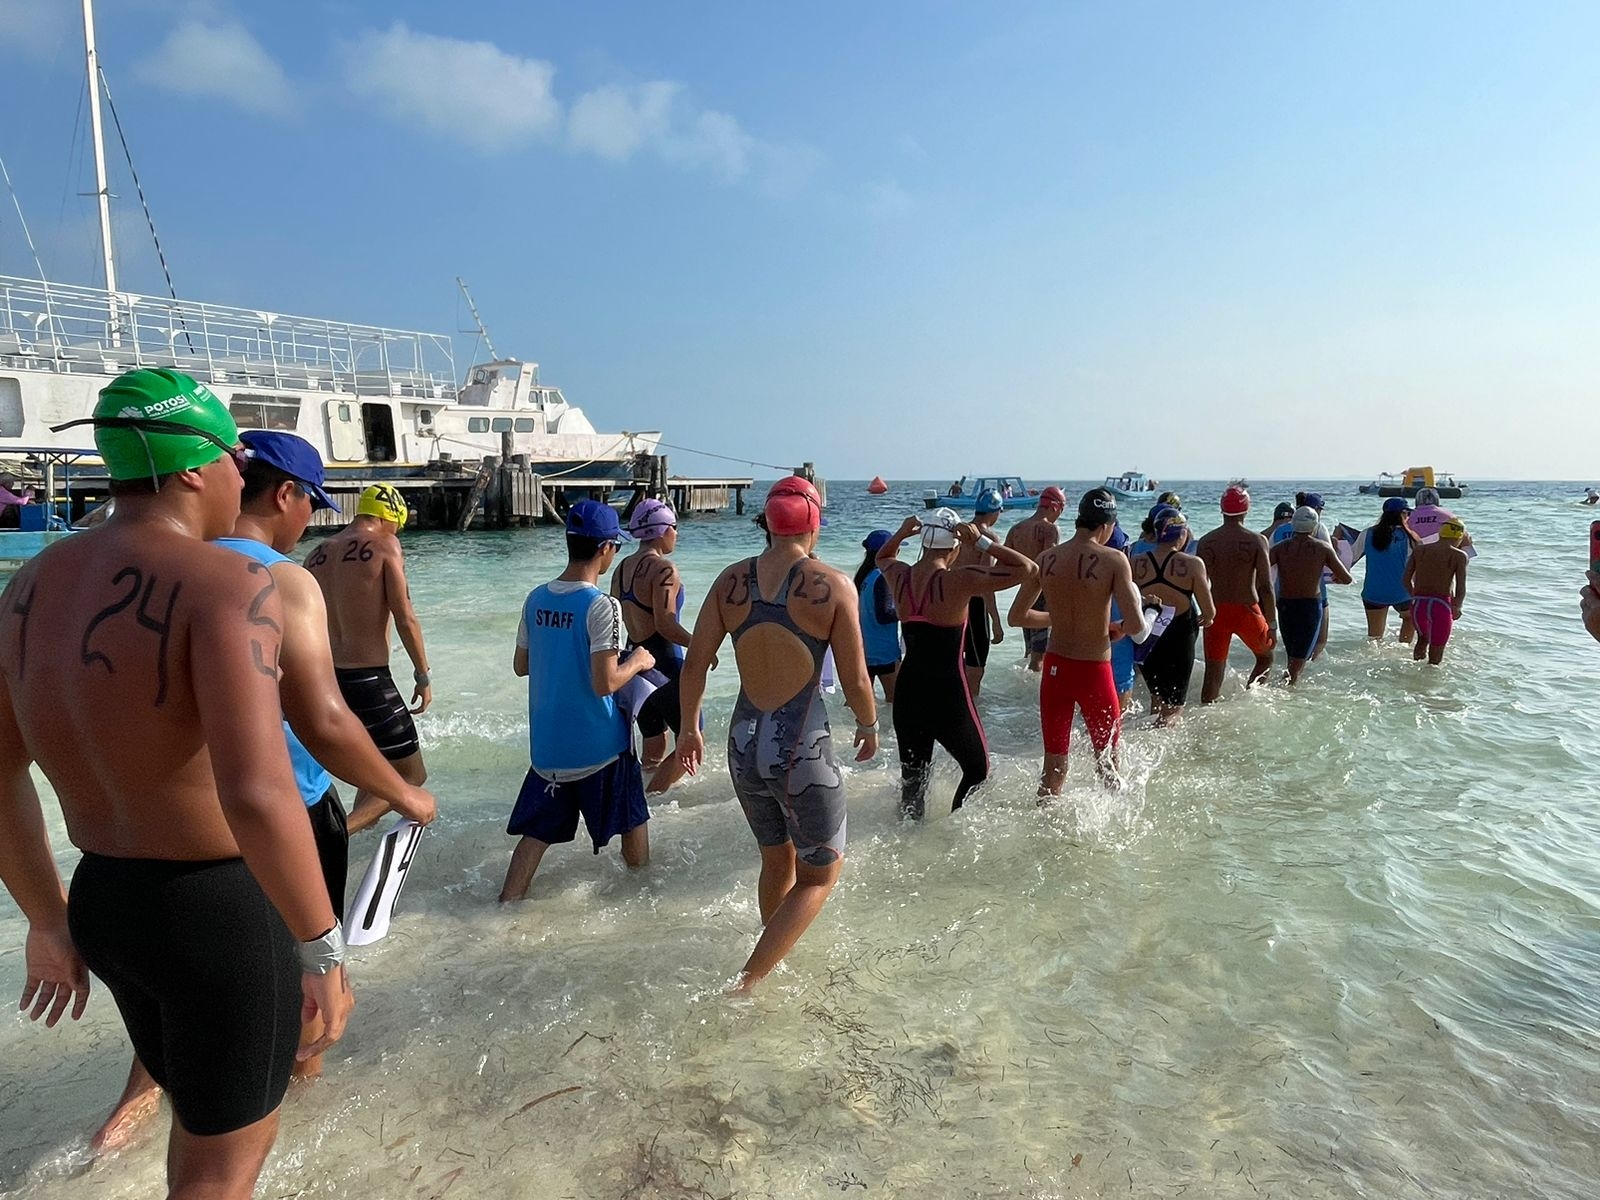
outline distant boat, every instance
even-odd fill
[[[1433,467],[1410,467],[1400,475],[1383,472],[1373,483],[1360,485],[1358,491],[1362,494],[1387,498],[1400,497],[1414,500],[1423,488],[1434,488],[1442,499],[1460,499],[1468,492],[1468,485],[1456,481],[1452,475],[1445,475],[1438,481]]]
[[[973,476],[964,476],[942,494],[934,490],[924,491],[924,504],[927,509],[946,507],[960,509],[974,509],[977,497],[985,491],[993,490],[1001,496],[1004,509],[1031,508],[1035,506],[1038,489],[1029,487],[1020,476]]]
[[[881,476],[875,476],[868,485],[866,490],[869,494],[877,496],[886,494],[889,490],[888,484],[883,480]]]
[[[1107,476],[1102,486],[1119,499],[1139,499],[1154,491],[1157,485],[1140,471],[1127,471],[1117,476]]]

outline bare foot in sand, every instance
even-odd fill
[[[106,1121],[91,1139],[90,1146],[92,1153],[99,1154],[115,1151],[128,1144],[141,1128],[159,1111],[162,1091],[139,1061],[135,1058],[125,1089]]]

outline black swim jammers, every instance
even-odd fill
[[[380,752],[391,762],[403,760],[419,753],[420,747],[415,726],[407,706],[395,685],[389,667],[335,668],[338,685],[346,702],[368,731]]]
[[[202,862],[115,858],[86,853],[73,875],[67,912],[72,939],[90,970],[104,982],[116,1002],[138,1058],[171,1098],[178,1123],[190,1134],[210,1137],[242,1129],[276,1112],[287,1089],[299,1039],[302,998],[295,940],[241,858]]]

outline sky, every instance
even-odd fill
[[[500,354],[530,360],[603,430],[662,429],[670,445],[732,456],[738,464],[671,449],[673,470],[705,475],[814,462],[825,477],[939,478],[998,471],[1069,481],[1137,468],[1165,478],[1362,476],[1425,462],[1467,478],[1589,478],[1600,433],[1600,6],[1592,3],[955,3],[667,4],[304,0],[100,0],[100,54],[179,296],[263,309],[449,333],[472,328],[453,279],[466,278]],[[0,152],[50,278],[100,283],[77,0],[0,0]],[[115,134],[111,134],[120,286],[166,290]],[[0,272],[36,274],[10,196],[0,196]],[[458,371],[474,360],[474,334],[456,337]]]

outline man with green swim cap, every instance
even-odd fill
[[[328,624],[337,679],[347,704],[367,729],[375,744],[405,781],[419,788],[428,778],[413,718],[431,704],[431,679],[421,625],[411,602],[398,533],[407,520],[406,502],[395,486],[379,483],[366,488],[359,498],[356,517],[348,526],[314,548],[304,563],[320,585],[327,604]],[[389,670],[391,618],[413,665],[415,689],[409,709]],[[386,801],[361,790],[349,815],[348,830],[353,834],[369,827],[390,810]]]
[[[278,674],[284,606],[265,566],[205,542],[230,532],[240,511],[242,453],[228,411],[209,390],[174,372],[141,370],[124,375],[102,392],[91,423],[119,508],[103,525],[55,543],[22,567],[0,598],[0,878],[27,918],[25,1007],[52,1026],[70,1006],[75,1019],[84,1010],[91,969],[112,993],[136,1052],[174,1102],[167,1173],[171,1193],[248,1197],[277,1133],[277,1114],[296,1055],[302,1008],[326,1021],[325,1034],[301,1053],[318,1054],[342,1035],[353,1001],[342,964],[344,947],[282,734]],[[55,868],[38,797],[28,778],[37,762],[59,799],[71,841],[83,852],[67,900]]]

